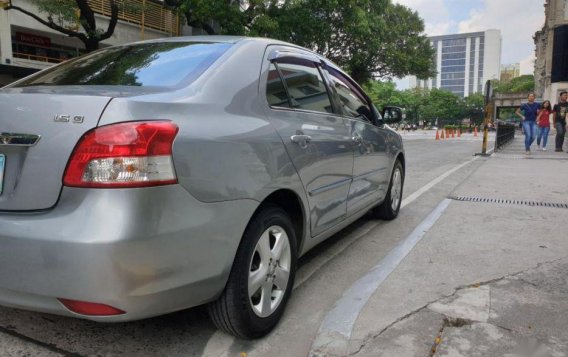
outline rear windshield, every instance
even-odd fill
[[[18,82],[14,87],[46,85],[52,86],[67,85],[107,85],[157,87],[174,87],[196,78],[233,45],[226,43],[165,42],[129,45],[103,49],[69,61]]]

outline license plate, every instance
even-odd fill
[[[5,168],[5,156],[4,154],[0,154],[0,195],[2,194],[3,188],[4,166]]]

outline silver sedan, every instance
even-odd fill
[[[269,332],[279,321],[292,289],[298,257],[370,211],[379,218],[394,219],[399,213],[404,179],[405,158],[401,137],[386,124],[401,121],[401,110],[390,106],[379,112],[361,88],[337,66],[320,55],[288,43],[265,39],[222,37],[193,37],[144,42],[102,49],[35,74],[0,90],[0,305],[107,322],[133,321],[207,303],[214,323],[223,330],[243,338],[256,338]]]

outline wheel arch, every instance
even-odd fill
[[[283,209],[288,214],[293,225],[296,238],[298,252],[299,254],[302,250],[306,228],[306,216],[304,207],[301,199],[295,191],[288,189],[280,189],[273,192],[264,199],[251,217],[251,219],[266,206],[271,205],[277,206]]]
[[[403,169],[404,173],[406,172],[406,168],[405,157],[403,152],[400,152],[396,157],[395,161],[397,160],[401,162]]]

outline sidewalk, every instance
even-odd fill
[[[450,194],[451,202],[442,215],[395,270],[375,292],[359,315],[346,351],[321,351],[319,355],[396,356],[568,356],[568,200],[568,153],[535,152],[527,158],[524,153],[524,137],[518,135],[513,142],[496,154],[476,161],[478,168]]]

